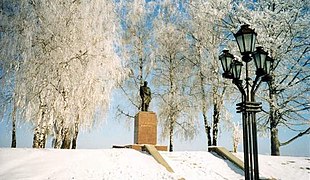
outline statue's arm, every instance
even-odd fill
[[[151,99],[151,92],[150,88],[148,88],[147,94]]]

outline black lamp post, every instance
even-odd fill
[[[222,66],[224,72],[223,75],[224,78],[232,79],[234,84],[237,86],[242,95],[242,102],[237,104],[237,113],[242,113],[243,135],[244,163],[245,180],[259,179],[258,157],[257,142],[256,113],[261,111],[261,103],[255,101],[255,94],[261,82],[267,82],[271,80],[271,76],[269,75],[270,69],[272,65],[273,60],[269,57],[267,52],[264,51],[262,47],[257,47],[255,52],[254,50],[255,48],[256,37],[257,35],[254,30],[249,28],[249,25],[246,24],[241,26],[241,29],[234,35],[238,45],[240,52],[242,56],[242,60],[245,64],[245,83],[241,80],[240,80],[243,63],[234,59],[234,55],[230,54],[228,50],[224,50],[222,54],[219,56]],[[255,63],[256,69],[256,76],[253,82],[249,75],[249,63],[253,58]]]
[[[231,66],[232,62],[233,64],[234,56],[231,54],[230,54],[228,50],[223,50],[223,54],[221,54],[219,58],[220,58],[223,69],[224,70],[223,77],[228,78],[232,78],[232,74],[230,70]]]

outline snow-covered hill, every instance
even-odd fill
[[[166,179],[183,179],[190,180],[209,179],[213,180],[218,179],[230,179],[235,180],[240,179],[244,179],[243,172],[230,162],[208,152],[198,152],[194,151],[184,152],[160,152],[176,173],[170,173],[162,166],[155,161],[152,156],[131,149],[73,150],[37,149],[0,149],[0,179],[10,180],[11,179],[27,179],[31,180],[42,179],[58,179],[62,180],[75,179],[99,179],[124,180],[129,179],[136,180],[155,179],[153,180]],[[265,177],[272,177],[278,179],[289,179],[310,180],[310,158],[306,157],[273,157],[259,155],[260,167],[260,173]]]

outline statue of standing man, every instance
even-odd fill
[[[140,94],[142,101],[142,106],[141,111],[148,111],[149,104],[151,100],[151,91],[149,87],[146,85],[148,84],[147,81],[144,81],[144,85],[142,86],[140,86]]]

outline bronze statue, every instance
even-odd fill
[[[149,104],[151,100],[151,91],[149,87],[146,85],[148,84],[147,81],[144,81],[144,85],[142,86],[140,86],[140,96],[142,100],[142,106],[141,111],[148,111]]]

